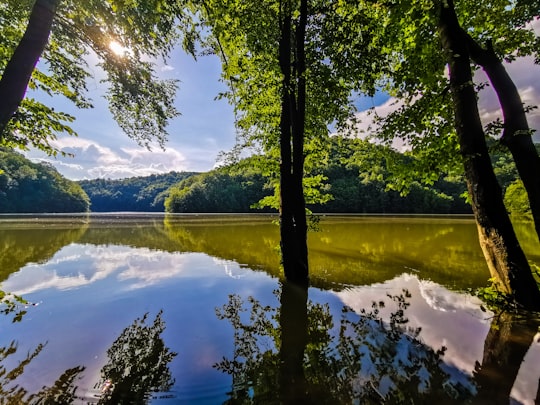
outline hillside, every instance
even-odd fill
[[[8,148],[0,148],[0,213],[46,213],[85,212],[89,210],[89,198],[80,186],[75,182],[67,179],[60,175],[54,167],[48,164],[31,162],[22,155]]]
[[[91,202],[91,211],[96,212],[119,211],[138,211],[157,212],[164,211],[164,207],[165,191],[171,186],[197,173],[190,172],[171,172],[164,174],[156,174],[148,176],[135,177],[117,180],[105,179],[81,180],[79,184],[89,197]]]

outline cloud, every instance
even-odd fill
[[[161,65],[160,71],[163,72],[168,72],[173,71],[176,69],[173,66],[169,65],[163,65],[162,67]]]
[[[187,164],[185,156],[178,151],[170,148],[163,150],[159,148],[151,150],[142,148],[122,147],[115,149],[103,146],[94,141],[82,138],[67,137],[54,141],[54,146],[65,152],[73,154],[75,157],[62,157],[52,158],[36,152],[27,153],[27,157],[33,160],[49,162],[55,166],[62,175],[75,180],[94,178],[109,178],[114,179],[138,176],[145,176],[173,171],[187,171]]]
[[[505,67],[517,87],[523,102],[527,106],[540,106],[540,82],[538,78],[540,75],[540,66],[534,64],[533,58],[528,57],[518,59],[512,63],[506,63]],[[359,122],[357,128],[360,136],[365,136],[377,129],[373,119],[377,116],[383,117],[396,110],[403,104],[395,98],[391,98],[369,110],[360,111],[357,115]],[[492,87],[489,85],[479,92],[479,111],[484,126],[498,118],[502,118],[499,102],[497,96]],[[540,109],[536,108],[528,113],[527,115],[530,128],[535,130],[535,141],[540,143]],[[475,83],[489,83],[488,78],[482,70],[478,70],[475,75]],[[398,142],[394,147],[402,148]]]

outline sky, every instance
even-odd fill
[[[86,110],[77,109],[69,101],[58,98],[52,100],[41,97],[42,101],[76,117],[76,121],[72,125],[79,137],[61,136],[53,144],[61,150],[74,154],[74,157],[50,157],[35,149],[25,153],[28,158],[52,163],[62,175],[73,180],[100,178],[116,179],[177,171],[208,171],[215,167],[219,153],[231,149],[235,142],[234,113],[227,100],[215,100],[218,93],[226,90],[225,84],[220,81],[220,62],[216,56],[201,56],[197,61],[180,50],[175,50],[166,64],[161,63],[158,68],[159,75],[164,78],[172,78],[180,80],[175,104],[181,115],[172,120],[168,129],[169,137],[164,150],[155,144],[149,151],[126,136],[112,118],[105,101],[102,97],[107,85],[100,82],[101,73],[98,67],[93,68],[96,77],[88,83],[89,95],[94,100],[95,108]],[[540,106],[540,66],[535,65],[529,57],[510,64],[507,68],[515,82],[526,105]],[[362,98],[358,102],[361,129],[367,128],[372,118],[367,113],[368,108],[375,107],[378,115],[383,115],[395,109],[394,100],[380,93],[373,99]],[[485,124],[500,116],[497,98],[489,86],[479,96],[480,113]],[[540,108],[529,113],[529,125],[536,130],[535,140],[540,142]],[[479,71],[476,81],[488,81],[483,73]]]

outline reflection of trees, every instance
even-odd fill
[[[406,294],[391,298],[396,307],[388,323],[384,323],[378,315],[380,302],[357,318],[349,309],[344,308],[337,332],[333,333],[334,322],[327,305],[315,304],[307,300],[307,290],[284,283],[281,293],[281,308],[264,307],[252,297],[248,298],[247,309],[240,297],[232,295],[226,305],[218,311],[218,318],[230,320],[234,330],[234,351],[232,359],[224,359],[216,365],[217,369],[232,375],[233,383],[229,403],[350,403],[354,401],[363,403],[398,402],[403,401],[429,403],[433,400],[462,400],[471,395],[470,384],[464,385],[454,380],[442,361],[444,350],[435,351],[421,343],[418,337],[419,330],[409,330],[406,324],[405,311],[408,305]]]
[[[147,403],[152,392],[168,391],[174,383],[168,364],[177,355],[166,347],[161,337],[166,325],[161,317],[163,312],[159,312],[151,325],[146,324],[148,314],[136,319],[133,324],[126,328],[107,351],[109,362],[101,369],[101,379],[95,386],[101,389],[99,404],[140,404]],[[43,387],[39,392],[29,395],[28,391],[17,383],[17,378],[23,374],[26,367],[43,349],[45,345],[40,345],[13,368],[7,366],[8,358],[17,352],[17,344],[13,342],[7,347],[0,347],[0,405],[38,405],[71,404],[85,399],[77,396],[77,381],[86,367],[78,366],[67,370],[49,387]]]
[[[174,383],[168,364],[177,355],[166,347],[161,335],[165,328],[165,324],[161,317],[161,310],[154,320],[152,325],[146,325],[148,314],[136,319],[133,324],[126,328],[107,351],[109,362],[101,369],[101,381],[95,386],[101,388],[103,393],[99,401],[100,404],[146,403],[152,392],[168,391]]]
[[[44,405],[67,404],[74,403],[77,398],[76,392],[78,387],[75,384],[75,380],[81,377],[78,376],[85,370],[85,367],[77,366],[78,367],[71,368],[65,371],[51,387],[44,387],[38,394],[31,396],[31,400],[29,402],[34,405]]]
[[[309,238],[310,258],[310,279],[313,285],[320,288],[335,288],[341,284],[365,285],[383,281],[395,277],[396,269],[403,270],[409,267],[427,274],[433,281],[447,285],[461,283],[458,288],[470,288],[484,286],[489,274],[479,246],[475,223],[467,219],[398,218],[348,217],[328,217],[321,221],[321,232],[312,233]],[[276,248],[279,244],[279,229],[271,223],[270,218],[262,216],[230,217],[207,217],[194,220],[175,216],[165,217],[164,226],[168,237],[177,243],[177,250],[199,252],[244,264],[253,269],[263,269],[273,275],[279,275],[279,254]]]
[[[23,404],[27,402],[23,401],[27,394],[27,390],[14,383],[18,376],[23,374],[25,367],[40,353],[44,346],[40,344],[33,352],[27,354],[25,359],[19,362],[17,366],[9,370],[6,364],[8,358],[17,352],[17,344],[12,341],[8,347],[0,347],[0,404]]]
[[[9,223],[3,220],[0,232],[0,281],[5,280],[12,273],[17,271],[28,263],[42,263],[47,261],[59,250],[63,247],[69,244],[79,240],[86,230],[88,225],[82,221],[70,221],[68,222],[43,220],[35,222]]]
[[[475,371],[475,381],[478,387],[478,395],[475,401],[480,404],[508,404],[511,392],[524,358],[535,337],[539,330],[540,320],[520,316],[514,313],[503,312],[494,318],[484,344],[484,353],[481,365],[477,363]],[[540,395],[537,394],[537,403],[540,403]]]
[[[13,368],[9,369],[5,364],[10,356],[15,355],[17,351],[17,343],[11,342],[9,346],[0,348],[0,404],[27,405],[25,404],[39,405],[70,404],[74,402],[77,397],[76,394],[77,387],[74,383],[76,378],[84,371],[84,367],[76,367],[65,371],[51,387],[43,387],[41,391],[32,395],[28,395],[28,391],[23,387],[16,383],[16,379],[24,373],[25,369],[31,362],[43,349],[46,345],[40,344]]]

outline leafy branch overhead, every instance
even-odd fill
[[[171,119],[178,115],[173,103],[177,85],[176,81],[158,79],[155,70],[157,60],[167,58],[180,36],[179,28],[182,24],[184,4],[181,0],[172,2],[160,0],[126,2],[117,0],[76,2],[72,0],[54,1],[47,0],[27,1],[8,0],[0,6],[0,26],[3,36],[0,46],[0,71],[2,75],[0,86],[7,81],[20,87],[23,95],[28,88],[29,96],[24,101],[18,100],[18,110],[7,115],[9,122],[2,122],[1,144],[25,148],[33,146],[54,154],[58,152],[51,143],[60,132],[75,135],[69,125],[74,118],[56,111],[31,96],[36,93],[44,93],[52,97],[61,96],[67,98],[80,108],[92,108],[92,101],[88,95],[87,81],[94,77],[93,68],[87,61],[95,57],[106,75],[103,81],[110,83],[106,95],[112,114],[126,133],[140,144],[148,147],[154,140],[162,147],[167,137],[166,126]],[[37,56],[40,60],[28,81],[24,82],[19,76],[9,76],[9,66],[14,63],[17,55],[16,50],[24,49],[23,34],[32,28],[30,22],[43,20],[43,6],[54,11],[52,23],[48,31],[45,26],[37,35],[46,41],[46,47]],[[115,43],[126,51],[122,54],[114,53],[110,43]]]

